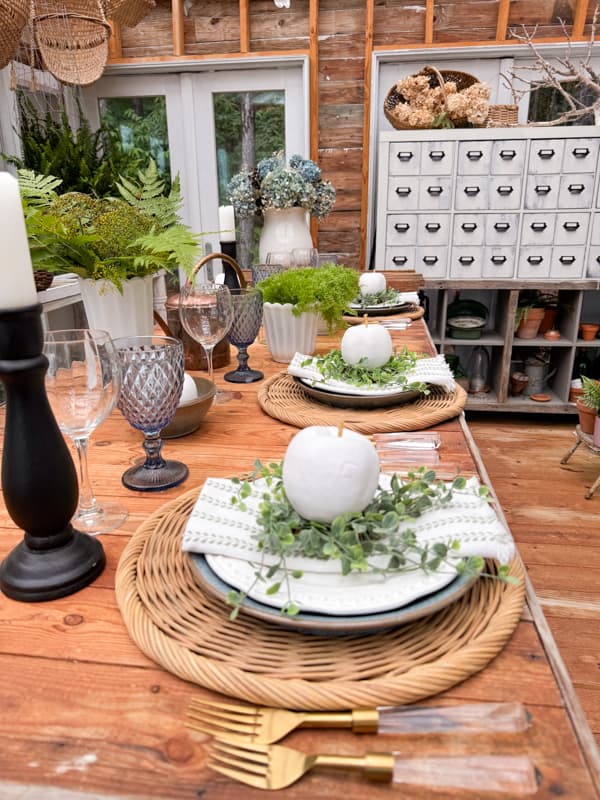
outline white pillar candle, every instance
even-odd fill
[[[219,206],[219,236],[221,242],[236,242],[234,209],[232,205],[227,206]]]
[[[0,172],[0,242],[2,249],[0,257],[0,310],[7,311],[36,305],[38,301],[33,274],[31,258],[27,238],[18,182],[9,172]]]

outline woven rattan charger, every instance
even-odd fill
[[[402,320],[416,320],[422,318],[425,313],[425,308],[415,305],[402,312],[393,313],[393,321]],[[364,312],[357,308],[357,315],[343,315],[344,322],[351,325],[361,324],[365,321],[363,317]],[[368,316],[370,323],[380,321],[390,321],[388,315],[379,317],[376,313],[370,312]]]
[[[408,703],[441,692],[482,669],[502,649],[518,623],[523,606],[525,590],[520,562],[514,560],[510,571],[522,580],[516,586],[481,577],[464,596],[437,613],[387,632],[363,636],[323,637],[290,631],[245,617],[243,611],[235,622],[228,620],[229,608],[203,593],[190,558],[181,549],[182,532],[200,491],[195,488],[159,509],[138,529],[123,552],[116,573],[116,598],[130,636],[145,654],[173,674],[214,691],[250,702],[290,708],[320,710]]]

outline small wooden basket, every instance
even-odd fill
[[[518,104],[498,104],[489,106],[489,114],[486,126],[490,128],[503,127],[513,127],[518,125]]]

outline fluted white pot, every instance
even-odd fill
[[[316,347],[317,328],[320,316],[311,312],[304,312],[297,316],[292,313],[293,305],[263,302],[263,322],[267,344],[273,360],[283,363],[289,363],[296,352],[312,355]]]
[[[153,313],[153,275],[125,280],[122,284],[122,294],[112,282],[104,280],[78,279],[89,328],[106,330],[113,339],[128,336],[152,335],[154,326]]]
[[[300,248],[304,249],[312,248],[313,244],[309,226],[308,213],[305,209],[298,207],[278,209],[265,209],[263,214],[264,222],[259,244],[259,257],[260,263],[266,263],[268,252],[289,253],[288,263],[283,266],[291,266],[291,254],[293,249]]]

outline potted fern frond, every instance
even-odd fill
[[[61,180],[50,176],[42,176],[27,170],[18,171],[33,267],[55,273],[73,273],[78,276],[84,306],[90,327],[107,330],[113,338],[130,335],[151,335],[153,328],[153,278],[162,271],[191,270],[197,258],[199,238],[180,222],[178,211],[181,205],[179,180],[175,179],[168,195],[164,195],[164,182],[152,160],[148,167],[138,172],[139,184],[123,179],[114,186],[120,197],[97,198],[80,192],[57,193]]]
[[[581,399],[578,398],[577,402],[580,418],[580,427],[583,432],[593,435],[593,442],[595,446],[600,447],[600,381],[595,380],[586,376],[582,376],[582,383],[583,393]]]

